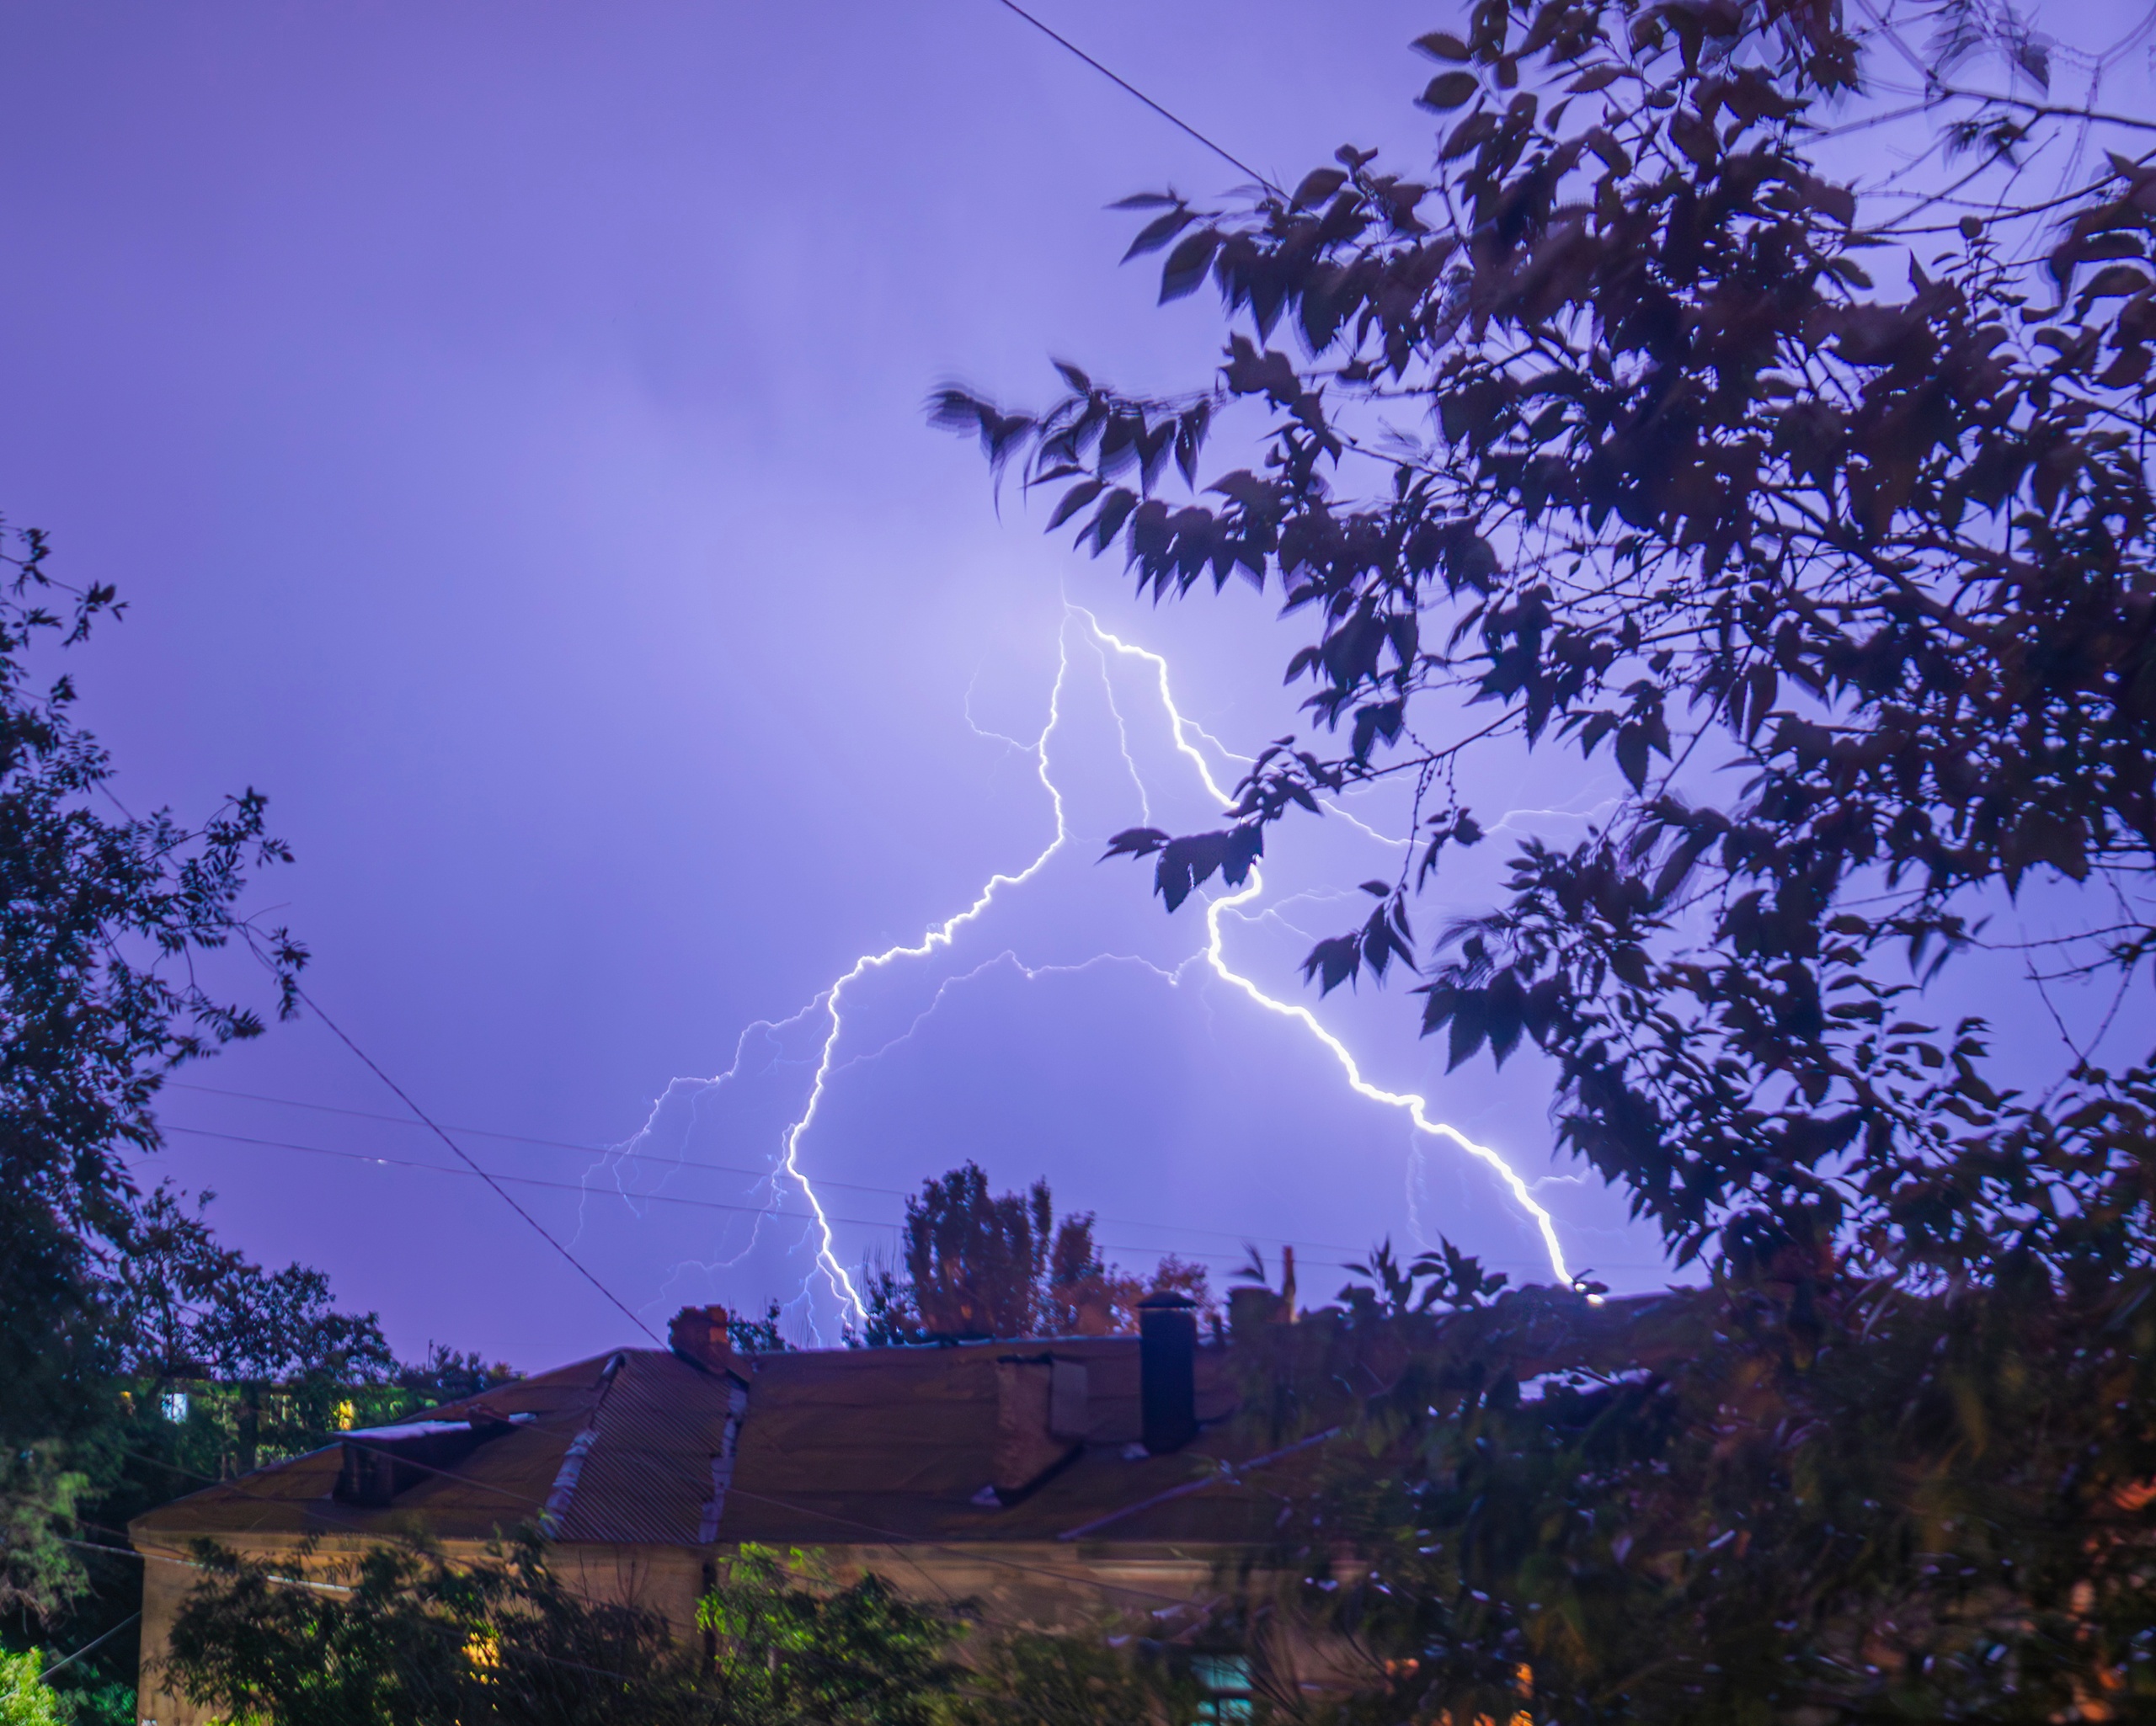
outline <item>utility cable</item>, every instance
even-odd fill
[[[166,1089],[179,1089],[408,1127],[419,1125],[407,1117],[359,1109],[321,1104],[168,1079]],[[512,1143],[599,1157],[626,1157],[638,1155],[622,1144],[603,1145],[559,1140],[446,1123],[446,1131]],[[717,1164],[677,1157],[650,1160],[671,1162],[675,1166],[766,1179],[774,1174],[772,1169]],[[822,1180],[818,1184],[846,1190],[901,1198],[912,1196],[909,1190]],[[163,1130],[205,1134],[209,1130],[162,1125]]]
[[[1012,0],[999,0],[1002,5],[1162,118],[1270,192],[1284,198],[1285,194],[1268,177],[1252,168],[1070,40]]]
[[[1292,1244],[1297,1249],[1357,1255],[1369,1249],[1338,1244],[1265,1236],[1249,1230],[1209,1229],[1184,1223],[1167,1224],[1096,1213],[1095,1222],[1110,1226],[1273,1246]],[[405,1116],[177,1080],[167,1080],[165,1088],[408,1127],[420,1125]],[[513,1143],[600,1157],[641,1155],[619,1145],[591,1144],[446,1123],[446,1131]],[[322,1148],[161,1122],[161,1131],[329,1154],[355,1156],[359,1153],[329,1152]],[[678,1168],[769,1179],[776,1170],[707,1162],[681,1157],[654,1157],[647,1160]],[[819,1178],[818,1185],[901,1199],[917,1198],[916,1191]],[[419,1168],[438,1168],[428,1164],[397,1164],[395,1159],[366,1156],[363,1160]],[[1129,1246],[1117,1250],[1156,1251],[1173,1249]],[[502,1176],[529,1184],[544,1184],[531,1177]]]
[[[516,1175],[499,1175],[494,1180],[604,1199],[614,1198],[786,1220],[813,1220],[813,1213],[658,1191],[633,1194],[569,1181]],[[469,1169],[163,1122],[160,1132],[245,1147],[313,1154],[370,1165],[470,1177]],[[1230,1233],[1102,1217],[1104,1222],[1177,1235],[1205,1235],[1246,1241],[1245,1253],[1198,1248],[1175,1240],[1144,1244],[1101,1240],[1096,1244],[1101,1250],[1141,1255],[1166,1254],[1223,1262],[1246,1263],[1250,1237]],[[1301,1252],[1349,1254],[1356,1250],[1333,1244],[1295,1239],[1284,1243]],[[832,1217],[831,1220],[848,1226],[889,1230],[904,1227],[891,1220]],[[760,1174],[764,1172],[685,1161],[676,1166],[731,1173]],[[1654,1268],[1633,1260],[1603,1266],[1606,1269]],[[851,1190],[905,1196],[890,1189],[854,1186]],[[1486,1259],[1486,1262],[1517,1265],[1533,1260]],[[1352,1269],[1354,1260],[1342,1260],[1337,1268]],[[1280,1244],[1268,1236],[1264,1244]],[[1313,1265],[1333,1262],[1312,1259]],[[833,1187],[849,1184],[827,1181]]]
[[[139,1620],[142,1615],[138,1610],[93,1639],[38,1675],[40,1682],[47,1681],[54,1675],[78,1660]]]
[[[373,1165],[468,1176],[472,1170],[430,1163],[243,1135],[220,1131],[161,1123],[160,1131],[259,1148],[271,1148],[324,1156]],[[661,1192],[628,1194],[587,1186],[582,1183],[525,1175],[504,1175],[493,1178],[510,1183],[604,1198],[619,1196],[645,1203],[654,1202],[782,1218],[809,1217],[814,1213],[775,1210],[770,1206],[740,1204]],[[888,1228],[899,1226],[887,1221],[841,1217],[834,1219],[853,1226]]]
[[[322,1022],[446,1147],[492,1189],[574,1269],[642,1332],[661,1347],[667,1345],[647,1322],[618,1297],[558,1239],[508,1192],[505,1187],[474,1159],[335,1022],[304,989],[294,983],[295,994]]]
[[[641,1203],[655,1203],[786,1220],[813,1220],[814,1213],[779,1210],[767,1205],[743,1204],[663,1192],[630,1194],[587,1186],[580,1183],[523,1175],[487,1176],[490,1185],[499,1181],[603,1198],[621,1197]],[[466,1177],[477,1171],[440,1164],[164,1123],[160,1131],[255,1148],[267,1148],[319,1155],[367,1164]],[[1103,1250],[1138,1254],[1169,1254],[1188,1258],[1244,1262],[1246,1255],[1178,1245],[1150,1245],[1101,1241],[1096,1244]],[[834,1217],[830,1220],[855,1227],[889,1230],[904,1227],[894,1221]],[[1315,1243],[1289,1242],[1290,1245],[1323,1251],[1349,1251]],[[710,1168],[717,1165],[686,1164],[690,1168]]]

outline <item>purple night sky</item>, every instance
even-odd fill
[[[954,375],[1013,401],[1047,396],[1052,353],[1131,387],[1198,382],[1217,343],[1214,307],[1154,308],[1152,271],[1115,267],[1131,223],[1109,200],[1162,184],[1210,194],[1235,174],[999,5],[63,5],[40,0],[0,24],[10,88],[0,148],[13,258],[0,287],[0,508],[53,534],[63,578],[117,582],[133,608],[75,667],[130,803],[195,813],[251,782],[299,855],[258,896],[315,950],[307,983],[325,1009],[410,1092],[515,1193],[654,1326],[685,1300],[792,1298],[797,1332],[835,1334],[798,1188],[760,1224],[782,1133],[806,1101],[828,1019],[806,1009],[863,954],[919,940],[1055,839],[1057,812],[1032,750],[1061,690],[1046,755],[1069,838],[943,950],[851,983],[823,1108],[800,1143],[847,1269],[894,1243],[902,1191],[970,1157],[1001,1187],[1045,1175],[1130,1267],[1172,1249],[1231,1271],[1246,1241],[1299,1244],[1308,1297],[1381,1235],[1415,1246],[1446,1233],[1520,1279],[1548,1272],[1528,1217],[1481,1164],[1349,1088],[1331,1052],[1209,971],[1203,907],[1164,916],[1140,868],[1093,863],[1113,830],[1207,820],[1199,773],[1175,748],[1150,662],[1105,647],[1091,624],[1166,658],[1184,714],[1245,751],[1295,725],[1277,676],[1299,631],[1248,590],[1156,613],[1006,494],[1000,521],[976,450],[925,425],[923,397]],[[255,1256],[316,1262],[410,1355],[434,1339],[536,1368],[627,1338],[627,1325],[499,1201],[450,1159],[320,1023],[306,1020],[185,1076],[154,1171],[220,1194],[212,1215]],[[1246,160],[1292,178],[1349,139],[1417,166],[1429,149],[1411,37],[1444,19],[1425,5],[1043,3],[1044,18]],[[1308,940],[1360,920],[1353,882],[1393,866],[1386,843],[1332,817],[1280,832],[1259,900],[1221,919],[1227,962],[1266,992],[1314,1009],[1381,1086],[1425,1092],[1434,1116],[1508,1155],[1553,1216],[1571,1265],[1634,1287],[1665,1274],[1620,1199],[1550,1159],[1546,1072],[1528,1057],[1447,1076],[1400,988],[1316,999],[1294,972]],[[1481,764],[1477,813],[1561,810],[1542,829],[1577,832],[1610,785],[1557,756]],[[1505,848],[1489,844],[1422,906],[1422,927],[1488,903]],[[1376,796],[1348,807],[1381,836],[1401,812]]]

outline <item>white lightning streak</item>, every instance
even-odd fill
[[[1021,886],[1040,872],[1070,839],[1064,798],[1049,770],[1049,743],[1059,727],[1070,669],[1068,619],[1080,617],[1094,639],[1123,755],[1148,818],[1150,812],[1143,776],[1130,753],[1129,732],[1107,674],[1107,651],[1140,660],[1151,668],[1162,709],[1171,722],[1175,747],[1194,767],[1207,794],[1225,811],[1235,802],[1193,738],[1208,744],[1226,760],[1248,762],[1180,712],[1173,697],[1166,659],[1108,632],[1091,611],[1065,601],[1066,623],[1058,636],[1059,665],[1043,730],[1031,744],[984,729],[972,721],[969,688],[966,718],[974,730],[1030,756],[1054,812],[1055,834],[1024,869],[994,874],[966,908],[926,930],[920,940],[865,955],[790,1019],[750,1025],[738,1040],[734,1065],[709,1084],[715,1088],[738,1076],[751,1032],[784,1028],[820,1009],[828,1021],[803,1111],[785,1132],[771,1181],[791,1179],[810,1207],[818,1244],[814,1263],[837,1298],[858,1316],[866,1316],[861,1294],[836,1255],[834,1227],[798,1155],[802,1141],[816,1121],[833,1079],[853,1066],[873,1061],[911,1038],[953,988],[1007,962],[1024,978],[1082,971],[1107,962],[1136,962],[1177,986],[1185,967],[1203,959],[1214,973],[1267,1012],[1299,1022],[1338,1062],[1351,1089],[1366,1099],[1405,1111],[1418,1132],[1445,1139],[1490,1167],[1538,1228],[1554,1274],[1563,1283],[1572,1281],[1552,1218],[1502,1154],[1429,1115],[1425,1097],[1384,1089],[1366,1079],[1351,1052],[1306,1007],[1275,999],[1227,965],[1221,920],[1231,911],[1245,923],[1278,914],[1278,905],[1253,914],[1244,909],[1262,892],[1261,872],[1253,867],[1246,887],[1207,901],[1205,948],[1171,971],[1133,956],[1102,954],[1076,965],[1027,966],[1008,950],[938,985],[932,999],[905,1031],[873,1052],[838,1062],[847,990],[873,972],[953,946],[959,930],[982,918],[1003,891]],[[1335,810],[1369,837],[1393,845],[1406,844],[1371,829],[1344,809]],[[650,1135],[649,1121],[627,1149]]]
[[[573,1244],[580,1241],[588,1220],[586,1201],[593,1196],[591,1181],[601,1170],[613,1178],[614,1196],[620,1198],[633,1216],[642,1217],[634,1206],[638,1196],[622,1184],[621,1172],[629,1159],[641,1156],[644,1144],[653,1137],[667,1103],[680,1091],[690,1094],[692,1118],[697,1098],[720,1090],[740,1077],[750,1037],[759,1031],[777,1033],[795,1025],[821,1005],[825,998],[820,994],[783,1020],[758,1020],[745,1026],[738,1036],[734,1057],[728,1068],[709,1079],[674,1079],[652,1104],[643,1127],[627,1139],[610,1148],[580,1178],[577,1232],[571,1237]],[[773,1056],[771,1064],[777,1064],[781,1057]]]
[[[833,1076],[878,1060],[910,1041],[941,1007],[947,995],[956,987],[976,980],[992,969],[1007,964],[1024,982],[1033,982],[1044,977],[1079,975],[1104,965],[1129,965],[1145,970],[1172,988],[1180,985],[1180,970],[1197,962],[1199,955],[1193,955],[1175,971],[1136,955],[1102,953],[1080,962],[1028,966],[1011,950],[1006,949],[969,970],[940,981],[928,1006],[918,1012],[906,1030],[873,1051],[851,1057],[834,1069]]]
[[[1222,953],[1221,916],[1250,902],[1262,889],[1259,870],[1251,868],[1249,885],[1235,894],[1213,899],[1207,907],[1208,941],[1206,956],[1215,973],[1268,1011],[1300,1022],[1337,1059],[1351,1089],[1367,1099],[1406,1111],[1419,1132],[1444,1138],[1488,1165],[1536,1223],[1554,1274],[1561,1283],[1573,1281],[1550,1213],[1534,1200],[1527,1181],[1494,1149],[1474,1141],[1451,1125],[1428,1118],[1427,1099],[1417,1094],[1390,1092],[1365,1080],[1352,1052],[1304,1006],[1277,1000],[1228,967]]]
[[[985,914],[1001,888],[1018,887],[1038,872],[1069,840],[1063,797],[1049,771],[1048,743],[1060,719],[1060,704],[1070,666],[1066,631],[1059,631],[1059,670],[1050,694],[1049,718],[1029,752],[1034,756],[1038,778],[1051,798],[1055,820],[1055,835],[1027,866],[1015,874],[994,874],[969,908],[928,930],[919,943],[894,945],[878,953],[863,956],[826,991],[824,999],[829,1023],[805,1110],[784,1136],[780,1170],[797,1183],[813,1211],[819,1241],[815,1261],[837,1297],[863,1318],[866,1308],[848,1273],[836,1258],[833,1229],[814,1186],[797,1160],[800,1141],[817,1117],[834,1071],[834,1056],[843,1030],[842,999],[847,986],[902,959],[926,957],[939,947],[952,946],[958,930]]]
[[[1125,642],[1105,630],[1093,613],[1065,600],[1066,610],[1085,619],[1089,630],[1098,642],[1123,655],[1144,660],[1154,667],[1161,706],[1169,717],[1177,749],[1193,762],[1208,793],[1225,809],[1235,800],[1215,781],[1205,757],[1189,740],[1192,735],[1205,737],[1230,759],[1247,760],[1251,758],[1236,756],[1182,715],[1172,697],[1169,683],[1167,661],[1161,656]]]
[[[1267,1011],[1299,1022],[1337,1057],[1351,1089],[1367,1099],[1406,1111],[1419,1132],[1446,1139],[1489,1166],[1536,1224],[1554,1274],[1561,1283],[1573,1281],[1551,1215],[1535,1200],[1527,1182],[1495,1149],[1476,1142],[1449,1124],[1429,1118],[1427,1099],[1417,1094],[1388,1091],[1365,1080],[1353,1054],[1304,1006],[1276,999],[1229,967],[1223,953],[1222,916],[1250,903],[1262,891],[1261,871],[1252,866],[1246,887],[1209,901],[1207,914],[1208,943],[1205,956],[1214,973]],[[1091,614],[1080,610],[1095,635],[1120,653],[1147,661],[1155,668],[1161,700],[1171,721],[1177,748],[1195,763],[1209,794],[1226,806],[1233,802],[1214,780],[1202,754],[1187,740],[1187,732],[1195,730],[1177,709],[1170,687],[1166,658],[1121,640],[1104,630]]]

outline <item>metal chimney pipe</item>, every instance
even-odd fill
[[[1151,1453],[1161,1454],[1181,1449],[1196,1436],[1195,1396],[1196,1305],[1191,1299],[1170,1291],[1148,1296],[1138,1302],[1139,1322],[1141,1421],[1144,1446]]]

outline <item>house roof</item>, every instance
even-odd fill
[[[451,1468],[427,1469],[387,1507],[372,1509],[333,1498],[344,1455],[339,1443],[202,1490],[138,1517],[131,1528],[139,1542],[306,1534],[387,1537],[422,1529],[439,1539],[482,1538],[540,1520],[563,1542],[691,1545],[747,1541],[819,1545],[1048,1540],[1109,1516],[1102,1539],[1218,1542],[1251,1539],[1271,1523],[1275,1502],[1224,1485],[1116,1518],[1166,1491],[1219,1474],[1221,1462],[1250,1455],[1220,1425],[1236,1404],[1224,1350],[1198,1351],[1198,1416],[1214,1425],[1184,1451],[1157,1457],[1139,1453],[1139,1341],[1118,1337],[936,1347],[798,1351],[740,1358],[737,1374],[713,1372],[657,1349],[626,1349],[504,1385],[428,1413],[428,1423],[455,1423],[475,1410],[506,1422]],[[1089,1428],[1081,1452],[1035,1492],[1008,1507],[980,1498],[992,1475],[998,1425],[997,1361],[1052,1356],[1087,1366]]]
[[[785,1352],[736,1358],[734,1372],[712,1371],[666,1350],[628,1348],[499,1387],[424,1416],[437,1424],[473,1417],[487,1435],[447,1467],[421,1449],[390,1505],[376,1509],[334,1498],[344,1447],[335,1445],[189,1495],[135,1520],[137,1544],[178,1544],[200,1537],[427,1533],[439,1539],[483,1539],[536,1521],[561,1542],[696,1547],[749,1541],[809,1546],[1075,1541],[1220,1546],[1262,1543],[1275,1526],[1281,1496],[1323,1462],[1314,1440],[1274,1452],[1235,1414],[1239,1378],[1226,1348],[1199,1347],[1195,1359],[1198,1437],[1183,1450],[1153,1457],[1140,1448],[1139,1340],[1110,1337],[900,1348]],[[1696,1346],[1686,1295],[1614,1300],[1596,1308],[1561,1292],[1528,1291],[1481,1312],[1408,1326],[1488,1344],[1519,1377],[1587,1362],[1648,1366]],[[1082,1444],[1025,1492],[996,1497],[1000,1361],[1049,1359],[1085,1365],[1087,1426]],[[1343,1410],[1391,1382],[1406,1362],[1401,1332],[1362,1334],[1321,1313],[1309,1324],[1267,1327],[1251,1369],[1294,1358]]]

